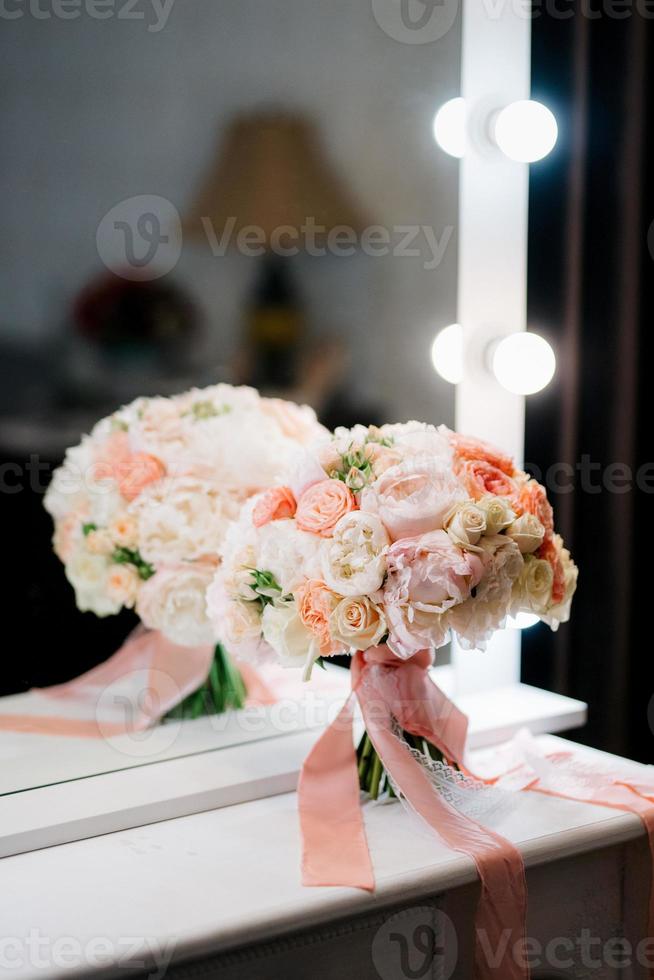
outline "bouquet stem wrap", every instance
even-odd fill
[[[513,944],[525,937],[526,909],[526,883],[522,855],[513,844],[459,812],[437,794],[422,767],[393,733],[393,718],[407,731],[433,743],[449,761],[463,762],[468,720],[428,677],[430,658],[426,652],[402,662],[383,646],[356,655],[352,665],[352,694],[336,720],[317,742],[304,765],[299,784],[299,804],[303,843],[303,882],[307,885],[347,885],[373,890],[374,877],[364,829],[352,725],[355,696],[359,702],[369,737],[391,778],[409,804],[447,846],[473,859],[483,885],[476,915],[476,934],[483,933],[492,947],[507,949],[497,972],[491,970],[478,943],[476,952],[477,972],[479,979],[500,975],[505,980],[524,980],[529,973],[511,955]],[[510,929],[513,942],[502,946],[501,941],[505,929]]]
[[[0,730],[75,737],[106,738],[143,730],[152,726],[201,688],[210,675],[215,655],[213,644],[191,647],[175,645],[160,632],[138,627],[128,638],[119,650],[103,663],[69,682],[45,689],[31,691],[30,707],[34,709],[21,714],[0,714]],[[271,704],[277,699],[254,668],[249,665],[239,665],[238,671],[247,691],[248,703]],[[60,705],[60,711],[53,710],[53,705]]]

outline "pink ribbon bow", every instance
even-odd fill
[[[446,845],[474,860],[482,885],[476,916],[476,972],[479,980],[501,975],[502,980],[527,980],[528,968],[510,955],[516,942],[524,939],[526,919],[526,880],[522,856],[513,844],[454,809],[433,787],[424,769],[393,732],[393,718],[405,731],[431,741],[449,761],[463,762],[468,721],[427,675],[431,659],[427,652],[401,662],[382,646],[355,656],[352,665],[352,693],[335,721],[322,735],[305,761],[298,788],[300,817],[303,842],[303,884],[308,885],[346,885],[373,890],[374,878],[364,827],[352,728],[354,701],[357,697],[369,736],[383,764],[401,794]],[[483,934],[491,948],[505,949],[502,960],[492,971],[478,939]],[[507,928],[511,933],[512,943],[501,942]]]

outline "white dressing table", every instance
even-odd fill
[[[397,805],[366,805],[366,823],[377,880],[375,895],[347,888],[302,888],[299,876],[300,847],[295,793],[290,793],[6,858],[0,862],[0,978],[22,980],[163,975],[174,978],[319,978],[376,978],[470,977],[471,922],[477,886],[473,863],[446,850]],[[638,817],[598,807],[524,793],[517,795],[514,809],[493,826],[521,846],[527,864],[530,902],[528,935],[552,962],[533,971],[533,978],[556,977],[645,980],[643,968],[620,969],[614,939],[622,934],[634,947],[645,935],[648,882],[648,847]],[[420,926],[434,919],[435,928],[447,922],[445,951],[426,967],[423,955],[411,945]],[[409,971],[400,965],[400,931],[407,941]],[[590,931],[592,967],[582,949],[584,930]],[[458,945],[455,962],[451,963],[451,922]]]

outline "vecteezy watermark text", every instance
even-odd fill
[[[52,19],[69,21],[78,19],[84,16],[96,20],[114,19],[144,23],[148,32],[157,34],[166,26],[175,0],[0,0],[0,19],[13,21],[28,17],[36,20],[47,21]]]
[[[236,231],[237,217],[229,217],[222,229],[216,229],[210,218],[202,217],[201,222],[212,253],[215,257],[224,256],[230,247],[235,247],[239,253],[254,257],[264,255],[268,250],[284,258],[304,253],[316,258],[328,255],[348,257],[359,251],[370,257],[382,257],[388,255],[403,258],[422,257],[425,270],[433,270],[440,265],[455,228],[447,224],[439,233],[430,225],[371,225],[360,231],[346,225],[327,227],[316,222],[315,218],[307,216],[301,226],[281,225],[267,235],[263,228],[255,225],[241,227]]]
[[[13,973],[38,971],[62,973],[73,969],[76,973],[81,971],[109,967],[133,971],[141,969],[150,980],[163,980],[169,968],[176,945],[176,939],[167,939],[164,943],[153,937],[126,936],[117,938],[104,936],[91,937],[84,941],[75,936],[52,936],[43,934],[37,929],[31,929],[23,936],[0,936],[0,970],[9,976]]]
[[[237,216],[230,216],[220,228],[207,216],[200,216],[199,223],[212,257],[224,257],[229,250],[250,257],[258,257],[270,252],[281,257],[291,257],[302,253],[314,257],[330,256],[349,257],[358,253],[375,258],[385,257],[421,259],[424,270],[433,270],[440,266],[454,233],[454,225],[445,225],[440,229],[422,224],[371,225],[359,230],[347,225],[326,227],[309,214],[300,225],[280,225],[270,230],[257,225],[239,225]],[[179,260],[182,250],[182,226],[178,210],[169,200],[156,195],[140,195],[118,202],[103,216],[96,233],[96,246],[102,262],[116,274],[127,279],[156,279],[172,270]]]

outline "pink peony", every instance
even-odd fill
[[[370,487],[363,490],[360,509],[377,515],[385,526],[392,540],[410,537],[442,528],[447,517],[453,508],[465,498],[463,489],[451,471],[450,464],[442,460],[420,455],[387,469]]]
[[[324,537],[331,537],[335,526],[344,515],[357,508],[356,501],[351,491],[340,481],[333,479],[326,479],[309,487],[302,495],[298,503],[296,514],[296,524],[299,529]]]
[[[477,554],[463,550],[453,544],[445,531],[437,530],[418,537],[401,540],[392,545],[387,555],[388,575],[383,591],[383,602],[390,633],[387,644],[398,657],[406,658],[426,648],[441,646],[447,639],[448,628],[443,615],[449,608],[466,601],[482,577],[485,563]]]
[[[255,527],[259,528],[272,521],[290,518],[295,514],[297,507],[295,497],[291,489],[287,487],[274,487],[262,494],[257,501],[253,509],[252,520]]]

